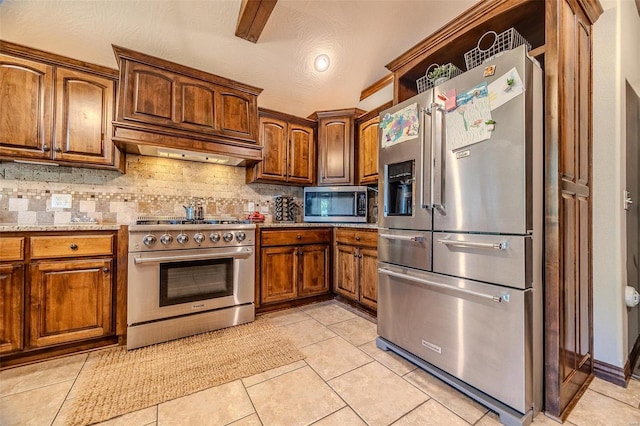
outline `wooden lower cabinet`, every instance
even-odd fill
[[[88,260],[53,261],[39,262],[31,265],[30,300],[29,308],[30,328],[30,347],[42,347],[109,335],[113,332],[112,307],[112,295],[113,269],[111,260],[94,259]]]
[[[126,241],[126,230],[101,230],[89,232],[48,232],[0,233],[0,362],[5,367],[116,343],[124,336],[124,329],[117,321],[124,322],[124,305],[120,302],[122,298],[123,282],[117,278],[123,276],[122,265],[117,258],[124,256],[126,248],[118,245],[118,240]]]
[[[353,228],[335,228],[335,246],[334,255],[335,263],[334,290],[337,294],[359,303],[373,310],[377,310],[377,290],[378,286],[377,265],[377,231],[372,231]]]
[[[0,264],[0,353],[6,353],[15,351],[23,348],[23,337],[24,327],[23,314],[24,284],[24,264]]]
[[[258,274],[259,306],[280,302],[286,302],[306,297],[330,294],[329,277],[331,228],[315,228],[313,229],[265,229],[260,231],[260,238],[261,244]]]

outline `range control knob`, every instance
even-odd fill
[[[223,238],[225,242],[229,242],[233,240],[234,236],[233,233],[229,232],[225,232],[223,235]]]
[[[185,233],[180,233],[176,238],[177,242],[182,245],[186,243],[189,239],[188,235],[184,234]]]
[[[220,235],[217,233],[211,233],[209,237],[209,239],[214,243],[218,243],[216,242],[220,241]]]
[[[193,237],[194,241],[198,244],[203,244],[201,243],[205,240],[205,236],[203,233],[197,232]]]
[[[151,234],[148,234],[143,237],[143,244],[148,247],[152,246],[156,242],[156,238],[155,235]]]
[[[241,231],[236,233],[236,240],[239,242],[241,242],[245,240],[246,238],[246,234],[243,232]]]
[[[160,238],[160,242],[164,245],[168,245],[172,243],[173,242],[173,238],[171,234],[167,233],[164,233]]]

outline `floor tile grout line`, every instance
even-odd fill
[[[257,382],[248,386],[244,384],[243,378],[239,379],[242,383],[246,390],[247,389],[257,385],[278,377],[280,377],[291,372],[296,371],[300,369],[305,367],[304,365],[299,367],[298,367],[291,370],[287,370],[287,371],[268,378],[259,382]],[[289,364],[285,364],[285,366],[288,365],[294,364],[300,361],[301,361],[305,362],[308,366],[304,358],[303,359],[296,361],[293,362]],[[264,372],[260,373],[255,374],[263,374]],[[278,368],[285,367],[283,366],[279,367],[276,368]],[[253,376],[249,376],[245,378],[252,377]]]
[[[617,398],[610,395],[608,395],[602,392],[595,389],[589,388],[586,390],[590,390],[598,394],[613,400],[624,404],[633,408],[640,408],[640,404],[635,406],[625,401],[623,401]]]
[[[255,405],[253,400],[252,400],[247,387],[240,378],[240,382],[243,387],[244,390],[246,395],[250,402],[254,412],[252,414],[255,414],[262,425],[264,423],[261,418]],[[228,424],[231,424],[245,418],[249,417],[251,414],[243,417],[239,419],[237,419],[230,423]],[[294,371],[296,370],[291,370]]]

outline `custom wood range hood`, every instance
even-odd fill
[[[261,147],[258,143],[257,97],[263,90],[245,84],[114,45],[114,50],[120,70],[117,116],[114,122],[114,143],[121,149],[127,152],[141,155],[162,156],[185,160],[218,163],[229,165],[248,166],[262,160]]]

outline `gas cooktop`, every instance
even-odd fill
[[[200,220],[189,220],[183,217],[173,216],[139,216],[136,221],[135,225],[186,225],[193,224],[197,225],[228,224],[249,224],[252,223],[248,220],[234,218],[214,217],[206,217]]]

